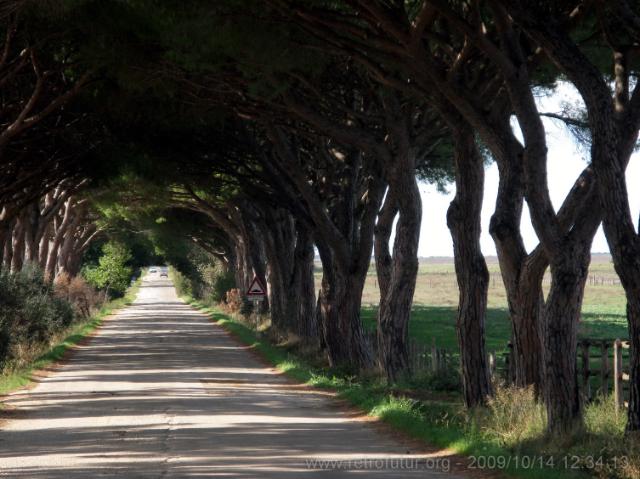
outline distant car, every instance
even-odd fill
[[[148,271],[151,273],[157,273],[157,269],[156,268],[152,268]]]
[[[168,273],[167,271],[163,271],[160,273],[160,277],[168,277]]]

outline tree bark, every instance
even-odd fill
[[[0,268],[10,266],[10,261],[6,263],[7,252],[10,250],[13,225],[15,211],[7,206],[0,208]]]
[[[50,246],[51,248],[51,234],[53,227],[53,218],[47,225],[40,240],[39,248],[38,253],[38,263],[41,269],[44,271],[46,267],[46,263]]]
[[[330,366],[350,367],[357,371],[369,369],[373,364],[371,352],[365,339],[364,332],[360,318],[361,296],[367,272],[367,268],[360,268],[352,272],[338,263],[329,249],[319,242],[318,247],[322,261],[323,267],[322,285],[319,297],[319,309],[323,331],[324,342],[327,349]]]
[[[297,315],[297,335],[306,343],[318,343],[319,327],[317,323],[315,290],[314,269],[314,250],[312,237],[307,227],[301,221],[296,221],[296,227],[297,235],[294,256],[292,284],[295,285],[295,293],[289,296],[295,300]]]
[[[485,322],[489,276],[485,260],[480,248],[481,214],[484,186],[484,169],[483,160],[477,149],[473,132],[469,129],[458,129],[453,131],[456,174],[456,195],[447,212],[447,223],[452,235],[456,273],[460,295],[457,322],[457,330],[460,349],[464,400],[467,407],[473,407],[483,404],[492,391],[485,344]]]
[[[421,198],[415,175],[415,160],[408,141],[400,149],[402,155],[397,156],[389,176],[389,193],[397,208],[399,213],[395,234],[390,274],[382,287],[386,291],[380,302],[379,311],[379,340],[380,361],[389,382],[395,382],[408,372],[409,366],[407,345],[408,341],[408,330],[419,264],[418,259],[418,248],[422,215]],[[383,270],[383,276],[387,273]]]
[[[512,324],[512,353],[515,385],[519,387],[533,386],[536,397],[540,394],[543,378],[541,374],[542,364],[542,345],[540,335],[540,327],[544,305],[544,297],[542,289],[542,283],[547,264],[546,258],[542,261],[536,261],[537,256],[528,255],[524,260],[520,270],[515,292],[516,298],[513,305]],[[539,248],[537,254],[544,254]]]
[[[398,212],[398,206],[392,190],[388,189],[383,205],[378,215],[374,235],[374,252],[378,285],[380,295],[380,299],[386,297],[391,279],[392,265],[392,256],[390,250],[390,241],[393,225]],[[378,325],[379,323],[380,314],[378,314]]]
[[[16,218],[11,241],[11,246],[12,256],[10,270],[14,273],[19,272],[22,268],[24,261],[25,237],[24,218],[22,214]]]
[[[541,328],[543,369],[542,374],[544,378],[543,389],[548,421],[548,431],[560,435],[575,432],[582,427],[582,410],[577,377],[577,332],[586,278],[588,273],[591,239],[579,245],[569,245],[559,257],[555,257],[551,262],[551,270],[552,282],[542,318]]]
[[[7,270],[10,270],[12,262],[13,254],[13,241],[12,243],[13,235],[13,230],[15,226],[15,220],[12,220],[7,223],[6,235],[4,243],[3,252],[3,260],[2,267]]]
[[[59,223],[55,229],[53,240],[49,249],[44,276],[52,282],[56,275],[56,270],[58,263],[58,256],[61,245],[73,219],[73,211],[76,200],[72,197],[69,197],[65,203],[61,218],[56,219],[56,222]]]
[[[385,187],[385,183],[378,165],[373,159],[364,159],[364,153],[352,147],[338,148],[330,145],[322,138],[314,145],[318,163],[325,166],[326,178],[323,182],[310,181],[307,168],[292,138],[279,129],[268,127],[268,134],[276,149],[270,161],[265,162],[267,167],[279,172],[287,181],[285,188],[295,189],[296,207],[303,212],[305,220],[312,229],[323,265],[323,278],[318,303],[324,343],[331,366],[347,366],[355,370],[367,370],[373,366],[372,354],[365,337],[360,315],[361,296],[371,259],[375,221]],[[327,189],[328,184],[336,186]]]
[[[24,230],[25,246],[24,257],[26,262],[31,263],[36,263],[38,258],[38,241],[37,241],[39,217],[39,206],[37,202],[27,206],[24,213]]]
[[[70,222],[66,233],[63,238],[58,251],[57,258],[57,263],[58,275],[63,274],[71,275],[69,269],[71,258],[74,253],[73,248],[76,242],[76,236],[85,212],[85,205],[77,205],[73,210],[73,217]]]
[[[293,219],[287,211],[262,208],[259,223],[259,233],[264,243],[268,274],[267,279],[269,287],[269,301],[272,326],[279,335],[286,337],[292,331],[297,320],[297,310],[294,302],[296,295],[295,285],[291,283],[294,266],[295,236]]]

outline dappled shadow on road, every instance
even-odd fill
[[[376,431],[371,425],[343,409],[323,393],[290,383],[258,360],[205,318],[177,300],[172,287],[143,288],[136,302],[102,327],[98,336],[78,351],[63,368],[43,380],[35,390],[14,395],[9,403],[20,412],[0,431],[0,476],[18,478],[180,478],[211,477],[259,478],[342,477],[353,474],[384,478],[427,477],[424,464],[429,455],[408,455],[407,448]],[[328,469],[314,459],[346,461],[334,464]],[[407,460],[400,469],[397,462],[379,463],[392,458]]]

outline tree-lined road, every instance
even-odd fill
[[[13,394],[9,399],[10,419],[0,423],[0,477],[25,478],[169,478],[214,477],[255,478],[349,477],[353,475],[385,478],[424,477],[454,477],[451,473],[426,469],[434,464],[439,455],[419,454],[346,411],[324,393],[293,384],[260,362],[251,352],[231,339],[226,332],[179,300],[170,281],[151,275],[146,278],[135,303],[104,323],[95,337],[71,356],[70,360],[41,381],[34,389]],[[336,460],[351,470],[328,469],[315,460]]]

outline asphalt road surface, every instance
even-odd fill
[[[447,470],[454,461],[441,453],[419,453],[410,444],[389,435],[378,426],[359,417],[328,394],[292,383],[261,362],[252,352],[229,337],[225,331],[179,300],[171,283],[157,274],[147,275],[135,303],[104,323],[95,337],[30,390],[17,391],[7,399],[8,417],[0,421],[0,477],[28,479],[51,478],[77,479],[110,478],[261,478],[294,479],[311,477],[418,478],[460,477]]]

